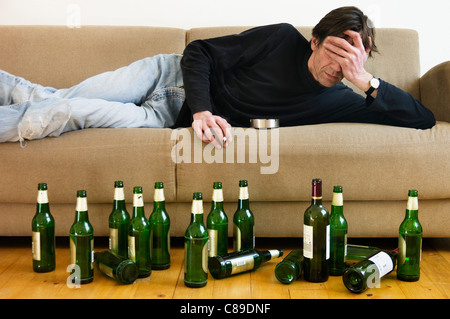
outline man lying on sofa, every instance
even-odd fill
[[[198,137],[219,147],[224,137],[232,141],[231,126],[248,127],[252,118],[278,118],[281,126],[287,126],[337,122],[350,122],[373,123],[426,129],[435,125],[434,115],[409,94],[365,71],[364,65],[371,53],[376,51],[373,29],[369,27],[367,17],[356,7],[344,7],[334,10],[325,16],[313,30],[313,38],[310,43],[292,26],[285,23],[254,28],[237,35],[194,41],[187,46],[183,55],[161,55],[137,61],[126,67],[92,77],[69,89],[56,89],[41,86],[4,72],[0,72],[0,109],[0,142],[37,139],[47,136],[59,136],[62,132],[93,127],[184,127],[192,125]],[[345,78],[367,94],[365,99],[340,82]]]

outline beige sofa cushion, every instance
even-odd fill
[[[58,88],[70,87],[93,75],[106,71],[113,70],[140,59],[162,53],[174,53],[181,54],[185,46],[185,30],[173,28],[104,26],[84,26],[80,28],[70,28],[63,26],[0,26],[0,58],[0,68],[15,75],[21,76],[35,83]]]

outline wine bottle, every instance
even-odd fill
[[[56,265],[55,244],[55,222],[53,217],[50,212],[47,190],[47,183],[38,183],[38,194],[37,199],[36,212],[32,220],[32,248],[33,270],[38,273],[45,272],[49,272],[54,270]]]
[[[155,185],[153,210],[149,218],[149,222],[151,231],[150,235],[151,247],[151,253],[152,269],[161,270],[170,268],[170,219],[165,207],[164,186],[162,182],[156,182]]]
[[[346,287],[353,293],[360,293],[369,288],[380,287],[380,282],[381,278],[392,272],[395,267],[396,263],[397,252],[393,251],[386,251],[382,250],[363,260],[347,268],[344,272],[343,277],[343,281]]]
[[[135,263],[116,253],[110,250],[103,251],[94,253],[94,257],[99,270],[110,278],[115,279],[118,283],[123,284],[130,284],[134,282],[138,277],[139,273],[138,269]]]
[[[281,250],[263,250],[249,249],[242,251],[229,253],[223,256],[217,256],[209,258],[208,267],[211,274],[214,278],[219,279],[225,278],[236,274],[256,270],[264,263],[274,258],[282,257],[283,251]]]
[[[345,265],[347,252],[347,238],[348,226],[343,211],[343,201],[342,186],[334,186],[333,191],[333,195],[330,218],[330,251],[329,274],[337,276],[342,275],[345,269]]]
[[[77,193],[77,198],[75,219],[70,229],[70,256],[71,264],[77,266],[77,268],[71,276],[75,281],[81,284],[86,284],[93,281],[94,273],[94,231],[92,226],[89,221],[88,212],[87,196],[85,190],[79,190]]]
[[[294,249],[280,262],[276,265],[275,270],[275,275],[278,280],[279,281],[284,284],[289,284],[300,278],[302,273],[303,263],[303,249]]]
[[[418,194],[417,190],[409,190],[408,199],[405,217],[399,228],[398,250],[397,271],[397,279],[404,281],[417,281],[420,277],[420,265],[422,249],[422,236],[423,230],[418,218]]]
[[[350,262],[359,261],[371,256],[372,255],[380,251],[381,249],[376,247],[360,245],[351,244],[347,244],[347,248],[346,265]]]
[[[223,200],[222,182],[213,182],[213,193],[212,198],[211,209],[207,217],[208,243],[209,257],[213,257],[219,255],[223,255],[227,253],[228,249],[228,219],[226,214],[223,208]]]
[[[131,260],[136,263],[139,270],[139,278],[144,278],[150,276],[152,270],[151,267],[150,244],[150,227],[148,221],[145,216],[143,193],[142,187],[138,186],[133,188],[133,216],[130,222],[128,234],[128,244],[129,250],[128,255]]]
[[[254,249],[255,245],[255,238],[254,229],[255,223],[254,216],[249,207],[249,203],[248,180],[239,180],[239,192],[238,207],[233,217],[233,245],[234,251],[238,251],[250,249]]]
[[[203,202],[202,193],[196,191],[193,195],[193,199],[191,211],[191,221],[185,233],[185,246],[184,250],[185,254],[184,275],[184,282],[187,287],[196,288],[202,287],[207,284],[208,274],[208,233],[203,221]]]
[[[122,181],[115,181],[114,186],[114,196],[113,207],[112,211],[109,216],[109,249],[114,252],[128,259],[128,229],[130,220],[130,216],[126,209],[124,190]]]
[[[327,281],[329,276],[330,240],[330,233],[329,214],[322,204],[322,183],[321,179],[313,179],[312,184],[312,199],[311,204],[306,210],[304,214],[303,236],[304,276],[305,280],[312,282],[322,282]]]

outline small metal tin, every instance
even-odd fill
[[[259,129],[265,129],[278,128],[279,126],[279,120],[277,119],[251,119],[250,121],[251,127]]]

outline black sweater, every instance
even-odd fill
[[[374,123],[415,128],[426,129],[435,125],[435,119],[432,113],[408,93],[382,80],[376,98],[364,98],[342,83],[329,88],[323,86],[314,79],[308,68],[308,60],[312,53],[310,43],[290,24],[279,24],[254,28],[239,34],[191,42],[186,48],[181,61],[186,98],[175,127],[186,127],[192,125],[192,114],[207,110],[226,119],[233,126],[248,127],[252,118],[278,118],[281,126],[288,126],[338,122]]]

